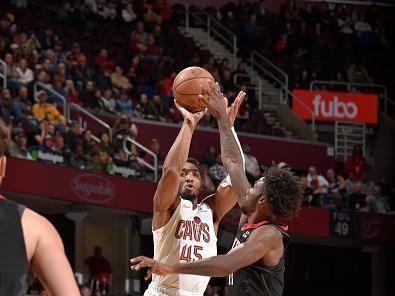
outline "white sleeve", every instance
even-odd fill
[[[231,130],[233,135],[237,143],[239,150],[241,154],[243,166],[243,170],[245,171],[245,160],[244,153],[243,151],[237,135],[233,126],[232,125]],[[229,175],[229,173],[226,178],[222,181],[220,185],[223,187],[229,186],[233,185],[231,183],[231,179]]]

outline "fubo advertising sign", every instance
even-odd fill
[[[323,91],[295,90],[293,92],[303,103],[294,99],[293,102],[293,111],[303,119],[308,120],[312,120],[312,114],[302,105],[304,104],[310,108],[314,113],[316,121],[326,121],[328,122],[343,121],[355,122],[371,124],[377,124],[378,116],[378,96],[374,94],[351,93],[347,93]]]

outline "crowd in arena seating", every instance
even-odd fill
[[[278,14],[271,11],[267,8],[265,1],[241,1],[229,2],[219,10],[209,7],[204,10],[217,19],[238,36],[241,54],[247,59],[252,50],[262,53],[273,61],[289,75],[291,80],[291,87],[300,88],[308,88],[311,80],[329,80],[344,82],[374,83],[388,85],[390,81],[390,67],[389,62],[391,54],[391,31],[393,27],[393,8],[374,5],[368,6],[362,6],[324,2],[315,3],[307,1],[302,3],[290,0],[282,5]]]
[[[138,1],[124,3],[120,18],[111,1],[104,1],[99,5],[94,1],[87,1],[86,4],[65,2],[63,7],[52,7],[54,14],[49,14],[35,6],[18,9],[3,3],[0,25],[0,55],[6,64],[0,66],[7,74],[7,88],[1,89],[0,102],[0,117],[12,126],[11,143],[8,155],[67,165],[82,169],[90,169],[121,174],[125,176],[147,178],[145,157],[135,150],[127,154],[123,148],[123,139],[127,136],[136,139],[137,127],[130,122],[134,118],[178,122],[182,117],[172,103],[172,82],[176,74],[175,70],[191,64],[205,65],[223,85],[230,97],[234,97],[236,91],[231,79],[229,62],[224,60],[219,66],[209,54],[198,50],[191,40],[184,38],[171,25],[172,9],[163,1],[156,1],[152,6]],[[95,136],[89,129],[84,129],[76,122],[68,122],[62,111],[64,102],[59,95],[71,103],[77,104],[95,113],[114,114],[113,139],[109,138],[108,131]],[[248,109],[255,104],[251,103],[242,108],[237,123],[239,130],[274,134],[262,115]],[[208,114],[202,122],[204,126],[215,126],[215,121]],[[35,93],[33,85],[38,81],[47,87]],[[179,37],[186,42],[181,50],[174,42]],[[245,65],[241,63],[238,71],[244,71]]]

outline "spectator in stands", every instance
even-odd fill
[[[168,3],[164,0],[158,0],[153,3],[153,9],[158,12],[160,17],[161,17],[162,21],[166,21],[170,19],[172,15],[172,9]]]
[[[34,74],[33,72],[28,66],[26,59],[25,60],[24,58],[19,61],[19,65],[16,69],[17,76],[17,80],[18,86],[28,86],[33,82],[34,78]]]
[[[140,96],[140,99],[135,108],[134,113],[136,117],[146,119],[151,119],[152,117],[150,108],[148,100],[148,96],[146,94],[142,93]]]
[[[345,172],[347,175],[352,172],[354,180],[357,181],[361,180],[363,176],[367,173],[367,169],[368,169],[366,160],[365,159],[362,154],[362,149],[360,145],[355,145],[352,154],[346,159],[345,166]]]
[[[227,174],[222,162],[221,154],[218,154],[216,157],[216,163],[210,167],[208,173],[211,178],[213,182],[215,187],[218,187],[221,181],[225,179]]]
[[[122,69],[120,66],[116,66],[115,69],[115,70],[111,75],[111,82],[114,88],[115,87],[123,90],[130,90],[132,87],[132,85],[127,77],[123,74],[123,70]]]
[[[215,146],[211,145],[210,144],[207,148],[207,149],[203,156],[202,160],[202,164],[206,164],[209,168],[210,167],[216,164],[217,160],[217,150]]]
[[[48,95],[47,95],[46,91],[42,90],[37,93],[37,97],[39,101],[39,102],[33,105],[32,112],[35,117],[40,121],[47,120],[51,123],[56,124],[66,124],[66,120],[64,116],[60,114],[60,113],[56,108],[55,106],[47,102]]]
[[[360,62],[355,62],[350,65],[347,70],[347,74],[348,80],[349,82],[364,83],[373,83],[373,81],[370,77],[365,66]]]
[[[125,23],[129,23],[134,21],[137,17],[137,16],[133,9],[133,3],[129,1],[126,5],[122,10],[122,19],[123,19]]]
[[[306,175],[302,175],[301,177],[300,175],[299,181],[302,186],[304,194],[304,197],[302,202],[302,206],[307,206],[314,205],[311,203],[315,202],[313,200],[313,192],[311,188],[311,187],[308,186],[307,177]]]
[[[112,159],[108,153],[106,151],[100,150],[99,144],[94,141],[90,141],[92,142],[86,142],[90,144],[86,151],[89,153],[88,157],[91,161],[93,165],[91,169],[101,171],[111,172],[112,170]]]
[[[328,187],[329,185],[326,179],[321,175],[317,173],[317,170],[315,166],[310,166],[308,170],[307,180],[308,182],[308,186],[312,187],[317,193],[319,193],[323,194],[327,193]],[[314,189],[312,183],[313,180],[317,180],[317,181],[314,185]]]
[[[108,58],[108,53],[107,49],[103,48],[102,48],[99,53],[95,60],[96,66],[99,69],[104,72],[112,73],[115,67],[115,63]]]
[[[374,184],[374,182],[369,179],[368,174],[366,171],[362,176],[361,182],[362,184],[362,191],[364,194],[368,194],[369,193],[373,190]]]
[[[113,155],[114,149],[113,151],[113,147],[111,144],[109,134],[106,132],[102,132],[99,134],[100,144],[99,142],[99,147],[100,151],[104,151],[105,152],[109,155]]]
[[[14,62],[14,58],[12,54],[10,53],[8,53],[4,55],[5,69],[7,76],[7,86],[12,90],[17,88],[17,80],[18,76],[17,69]],[[3,72],[3,66],[1,63],[0,66]]]
[[[248,181],[252,184],[254,184],[260,174],[260,167],[258,162],[255,156],[251,154],[251,148],[249,144],[244,144],[243,147],[244,156],[245,160],[245,170]]]
[[[95,86],[94,82],[89,80],[86,84],[85,90],[81,91],[80,99],[83,105],[83,107],[88,108],[94,110],[99,110],[100,108],[100,103],[99,99],[95,94]]]
[[[177,74],[176,72],[171,72],[170,75],[167,76],[159,82],[159,94],[163,99],[165,103],[169,106],[172,104],[173,95],[172,90],[173,83],[175,78]]]
[[[113,91],[110,89],[105,89],[104,92],[103,96],[100,96],[100,103],[102,104],[103,108],[102,108],[103,110],[113,114],[117,113],[116,112],[117,106],[117,102],[114,98],[113,95]],[[101,90],[96,90],[99,91]]]
[[[11,120],[12,112],[12,106],[13,104],[10,90],[6,88],[3,88],[0,94],[0,105],[2,118],[7,122]]]
[[[52,148],[53,152],[60,155],[64,155],[66,151],[65,150],[64,144],[64,140],[63,136],[59,135],[56,135],[53,140],[53,144]]]
[[[304,68],[301,72],[300,76],[299,74],[295,82],[295,88],[302,89],[309,89],[310,84],[310,80],[308,76],[309,74],[307,70],[305,69]]]
[[[73,80],[68,79],[70,80],[66,80],[65,88],[64,92],[66,93],[67,98],[69,102],[77,104],[80,104],[79,93],[76,88],[73,81]]]
[[[215,187],[213,182],[208,174],[208,172],[209,168],[207,164],[203,163],[200,166],[201,180],[202,186],[202,190],[206,192],[213,192],[215,191]]]
[[[139,40],[143,43],[146,44],[148,39],[148,34],[145,27],[146,26],[144,22],[142,21],[138,21],[136,24],[136,32],[137,32],[139,36]]]
[[[146,10],[143,16],[143,18],[145,23],[150,23],[161,24],[162,20],[162,18],[152,9],[152,5],[148,4],[146,6]]]
[[[366,194],[362,192],[362,183],[361,181],[357,181],[354,187],[354,191],[347,196],[346,201],[347,208],[353,210],[359,210],[363,208],[366,208]]]
[[[150,143],[149,148],[157,157],[158,172],[162,170],[162,167],[165,157],[164,153],[161,150],[160,146],[160,142],[157,138],[153,138]],[[146,153],[144,157],[144,160],[148,163],[153,166],[154,165],[154,161],[152,156],[150,154]],[[144,164],[142,164],[143,166],[144,168]]]
[[[63,86],[66,80],[66,67],[65,63],[60,63],[57,65],[57,69],[56,72],[53,77],[53,82],[60,82]]]
[[[366,197],[367,208],[361,209],[361,211],[366,211],[374,213],[385,213],[391,210],[390,209],[388,202],[388,197],[383,195],[382,192],[382,188],[377,183],[373,188],[372,192]]]
[[[132,101],[129,97],[127,90],[122,90],[120,94],[119,100],[118,98],[116,101],[116,107],[118,111],[122,114],[126,114],[129,118],[132,118],[133,110],[133,105]]]
[[[32,160],[33,159],[30,153],[27,148],[27,137],[23,130],[20,130],[15,134],[13,138],[14,142],[11,142],[9,147],[8,149],[8,153],[11,157],[15,157],[19,158],[28,159]]]
[[[91,286],[95,287],[94,283],[98,282],[101,289],[105,288],[108,294],[109,289],[112,285],[112,270],[111,266],[109,262],[102,254],[102,248],[99,246],[94,246],[94,255],[85,259],[85,264],[89,266],[90,278]]]
[[[97,13],[105,19],[112,20],[114,20],[116,17],[117,16],[116,5],[113,1],[107,1],[109,2],[104,2],[103,9],[99,9]]]
[[[328,182],[328,191],[326,195],[325,196],[325,202],[327,203],[334,204],[339,207],[341,206],[345,196],[345,187],[340,187],[345,185],[344,183],[340,183],[338,179],[334,170],[332,169],[328,169],[327,171],[326,178]]]
[[[84,148],[82,144],[76,144],[76,145],[73,150],[70,157],[70,166],[76,168],[81,169],[85,169],[87,166],[88,160],[84,152]]]
[[[64,136],[65,142],[65,147],[70,150],[74,151],[76,147],[78,144],[82,144],[83,142],[81,135],[81,129],[79,123],[76,121],[74,121],[69,124],[69,126],[68,130]]]
[[[30,99],[29,96],[28,88],[24,86],[21,86],[18,90],[18,96],[13,99],[12,104],[12,114],[17,122],[22,120],[23,119],[32,114],[32,104]]]
[[[160,96],[156,94],[157,95],[154,95],[152,100],[149,103],[150,107],[150,111],[152,115],[154,120],[163,121],[167,121],[167,118],[169,118],[169,113],[167,105],[165,104]]]

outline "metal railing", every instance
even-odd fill
[[[62,102],[63,114],[66,118],[67,119],[69,119],[68,115],[67,110],[68,103],[65,97],[56,91],[51,87],[39,81],[38,81],[34,83],[33,90],[33,96],[36,101],[37,101],[37,93],[39,90],[39,88],[43,89],[54,96],[58,98]]]
[[[260,79],[258,79],[257,83],[255,83],[252,81],[251,80],[251,76],[247,74],[243,74],[239,73],[234,75],[233,80],[234,85],[238,88],[242,88],[249,89],[256,91],[258,96],[258,104],[260,111],[262,108],[263,103],[262,92],[262,80]],[[239,83],[238,78],[248,78],[250,81],[251,82],[247,84]]]
[[[239,84],[236,79],[240,77],[251,78],[249,75],[245,74],[235,74],[233,79],[235,86],[241,88],[241,87],[245,87],[247,89],[252,89],[258,92],[258,105],[260,110],[263,109],[263,93],[264,93],[262,80],[258,78],[258,81],[255,85],[253,82],[247,85],[245,84]],[[287,89],[283,88],[281,89],[285,94],[285,100],[280,103],[284,104],[288,104],[288,97],[290,97],[295,101],[296,101],[305,109],[311,114],[311,127],[314,132],[316,128],[316,123],[314,111],[297,96]]]
[[[314,90],[316,86],[322,85],[328,87],[329,91],[331,86],[343,86],[347,92],[355,92],[356,89],[362,92],[372,92],[383,95],[382,96],[378,96],[384,100],[384,112],[388,114],[388,104],[395,106],[395,102],[390,99],[389,100],[387,86],[379,84],[361,83],[347,82],[331,81],[317,80],[313,80],[310,84],[310,90]]]
[[[94,121],[105,128],[108,132],[109,138],[111,142],[112,140],[112,130],[111,126],[82,107],[74,103],[70,103],[68,106],[67,115],[68,122],[72,120],[71,109],[73,109],[80,113],[81,113],[88,117],[92,120]],[[87,128],[87,124],[85,120],[85,123],[83,119],[80,115],[78,118],[81,127],[86,130]]]
[[[296,101],[305,109],[311,114],[311,127],[314,132],[316,129],[316,123],[315,114],[313,110],[301,99],[296,95],[292,93],[289,89],[284,89],[287,95],[287,101],[283,103],[288,104],[288,98],[291,97],[293,101],[292,104],[296,103],[294,102]]]
[[[138,161],[142,163],[149,169],[153,171],[154,175],[154,182],[157,182],[158,176],[158,158],[156,154],[152,151],[140,143],[128,136],[124,139],[123,146],[124,150],[128,155],[132,154],[132,150],[127,147],[128,142],[144,151],[153,157],[154,163],[154,165],[152,165],[147,162],[143,159],[139,157],[137,157]]]
[[[231,31],[223,25],[216,19],[210,15],[206,12],[200,9],[195,7],[192,11],[189,4],[185,4],[185,28],[187,32],[191,32],[190,31],[191,24],[195,22],[197,25],[201,25],[207,32],[208,44],[209,50],[211,47],[211,42],[212,38],[219,39],[227,46],[231,49],[232,53],[232,63],[234,70],[237,66],[237,36]]]
[[[280,101],[283,103],[287,102],[286,93],[284,90],[288,90],[289,86],[289,79],[287,74],[267,58],[261,54],[253,50],[250,55],[250,60],[252,68],[258,69],[260,71],[266,76],[270,78],[274,83],[278,84],[282,91],[280,93]]]
[[[3,80],[3,87],[4,89],[7,88],[7,65],[1,58],[0,61],[1,68],[0,69],[3,71],[0,71],[0,76]]]

